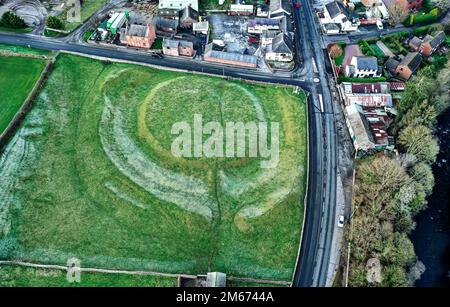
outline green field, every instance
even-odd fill
[[[69,257],[78,257],[84,267],[150,270],[163,272],[195,274],[213,270],[237,276],[283,280],[290,280],[296,259],[303,216],[306,170],[306,111],[304,95],[293,94],[292,88],[256,85],[204,76],[165,71],[125,64],[111,64],[68,55],[59,55],[52,73],[23,125],[0,157],[0,236],[0,258],[19,259],[35,262],[65,264]],[[204,121],[275,121],[280,123],[280,159],[276,168],[260,169],[261,158],[177,158],[169,151],[175,137],[170,131],[173,124],[180,121],[192,123],[194,114],[201,114]]]
[[[0,55],[0,111],[0,134],[3,132],[20,108],[38,79],[45,65],[45,60],[25,57],[2,56]]]
[[[0,265],[0,287],[87,287],[97,286],[126,287],[136,286],[149,287],[173,287],[177,285],[176,278],[142,275],[137,275],[115,274],[83,272],[80,275],[80,283],[75,282],[69,283],[67,279],[67,275],[66,271],[49,269],[41,269],[26,267],[4,265]]]

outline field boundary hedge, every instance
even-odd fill
[[[28,112],[32,106],[39,91],[51,72],[54,64],[54,59],[50,59],[47,63],[38,80],[18,111],[13,118],[6,128],[0,135],[0,153],[3,149],[6,144],[7,144],[9,140],[14,134],[16,130],[20,125]]]

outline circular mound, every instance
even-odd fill
[[[36,0],[23,0],[25,1],[10,2],[9,9],[22,18],[28,26],[32,27],[37,26],[43,23],[47,15],[47,11],[40,1]]]

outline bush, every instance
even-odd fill
[[[439,17],[439,10],[438,8],[434,8],[426,14],[420,14],[422,13],[416,14],[411,14],[406,20],[406,25],[409,26],[424,24],[429,24],[435,22]]]
[[[416,36],[422,36],[427,34],[430,28],[429,24],[428,26],[424,26],[416,28],[413,30],[413,34]]]
[[[17,240],[13,238],[9,237],[5,237],[7,238],[0,239],[0,259],[7,259],[11,258],[13,252],[16,247],[17,243]]]
[[[63,24],[61,20],[57,17],[53,16],[49,16],[46,23],[49,28],[56,29],[63,29]]]
[[[4,26],[5,27],[18,29],[27,27],[24,21],[21,17],[10,11],[8,11],[3,14],[1,19],[0,21],[0,25]]]

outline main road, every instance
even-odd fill
[[[311,286],[325,286],[328,270],[332,245],[332,238],[335,227],[336,193],[336,138],[333,108],[327,75],[327,59],[321,47],[320,37],[315,24],[312,8],[308,0],[300,0],[302,4],[301,9],[296,9],[293,1],[293,17],[295,28],[297,55],[302,64],[302,69],[297,70],[294,77],[289,74],[276,74],[236,67],[212,64],[195,60],[180,59],[170,57],[156,58],[146,53],[128,49],[118,48],[104,48],[65,39],[49,38],[31,34],[20,34],[0,32],[0,43],[25,46],[50,50],[74,52],[81,54],[148,64],[169,68],[205,73],[248,80],[292,85],[302,87],[306,92],[308,97],[309,151],[309,167],[306,211],[304,227],[301,243],[300,253],[296,267],[293,285],[306,287]]]

